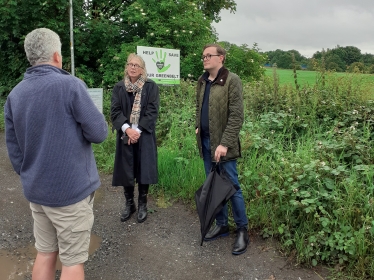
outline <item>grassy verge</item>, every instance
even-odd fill
[[[299,91],[288,85],[280,86],[275,80],[256,83],[246,87],[246,97],[247,118],[242,131],[243,146],[245,151],[240,162],[241,181],[248,208],[248,215],[252,227],[261,228],[263,237],[273,236],[278,237],[287,251],[296,253],[298,262],[313,265],[320,263],[330,264],[339,270],[344,270],[345,276],[354,279],[371,279],[374,275],[372,258],[374,254],[373,242],[374,230],[373,208],[374,194],[373,176],[374,172],[373,126],[374,98],[372,85],[361,81],[363,76],[354,74],[345,76],[327,74],[312,87],[302,87]]]

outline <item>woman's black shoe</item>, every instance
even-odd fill
[[[134,199],[132,198],[128,199],[126,199],[126,204],[125,209],[122,215],[121,216],[121,222],[124,222],[130,219],[132,215],[136,210],[136,205],[135,207]]]
[[[138,215],[137,219],[138,223],[140,223],[144,222],[147,218],[147,194],[145,193],[141,193],[143,194],[139,194],[138,203]]]

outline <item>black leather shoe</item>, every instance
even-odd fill
[[[138,203],[138,215],[137,219],[138,223],[143,223],[147,218],[147,194],[145,193],[141,193],[143,194],[139,194]]]
[[[216,239],[220,237],[225,237],[229,235],[229,227],[227,226],[219,226],[215,225],[214,227],[210,229],[208,233],[206,235],[204,239],[204,241],[211,241]]]
[[[249,237],[248,232],[246,228],[240,228],[237,230],[237,234],[235,242],[233,247],[232,254],[235,255],[239,255],[244,253],[247,251],[247,247],[249,243]]]
[[[125,209],[122,215],[121,216],[121,222],[124,222],[130,219],[132,215],[136,210],[135,202],[134,202],[133,198],[131,199],[127,199]]]
[[[140,204],[138,208],[138,215],[137,219],[138,223],[143,223],[147,218],[147,205],[145,204]]]

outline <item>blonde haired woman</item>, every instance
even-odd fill
[[[144,60],[139,56],[133,53],[128,56],[124,79],[117,83],[113,89],[111,104],[111,120],[114,128],[117,132],[116,143],[116,149],[112,185],[115,186],[123,186],[126,202],[124,211],[121,217],[122,222],[128,220],[136,210],[134,195],[135,181],[138,186],[138,213],[137,220],[140,224],[145,221],[147,217],[147,195],[150,184],[156,184],[158,180],[157,161],[157,151],[155,129],[159,105],[159,89],[155,82],[147,78],[146,68]]]

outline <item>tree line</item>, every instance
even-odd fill
[[[206,43],[218,42],[218,35],[211,23],[220,21],[220,11],[225,9],[234,12],[236,8],[235,0],[219,0],[215,1],[193,0],[73,0],[75,75],[83,80],[90,87],[111,88],[123,75],[125,61],[129,53],[136,52],[136,46],[146,46],[175,49],[180,49],[181,67],[181,79],[196,79],[203,73],[201,59],[202,48]],[[69,1],[63,0],[37,0],[31,1],[3,0],[0,10],[0,96],[6,96],[17,83],[23,78],[23,74],[29,65],[24,53],[23,42],[26,35],[35,28],[45,27],[51,29],[60,35],[62,43],[63,69],[71,72]],[[259,80],[264,72],[263,65],[267,62],[280,68],[292,68],[292,55],[294,55],[297,67],[305,65],[312,71],[316,62],[323,62],[327,70],[346,71],[347,67],[357,67],[360,71],[370,73],[374,71],[374,59],[372,54],[361,54],[360,50],[354,47],[342,47],[315,53],[312,59],[308,59],[295,50],[287,51],[279,50],[261,53],[256,43],[251,47],[244,44],[239,46],[228,42],[219,42],[227,51],[226,67],[235,72],[245,81]]]
[[[301,69],[316,70],[317,65],[322,66],[325,70],[340,72],[357,72],[372,74],[374,73],[374,55],[367,53],[362,54],[359,48],[352,46],[347,46],[343,47],[338,45],[335,48],[319,51],[313,54],[312,59],[301,55],[297,50],[292,50],[284,51],[279,49],[262,53],[267,56],[267,65],[271,66],[275,65],[280,68],[287,69],[293,69],[295,65],[297,69]]]
[[[181,78],[197,79],[203,72],[201,59],[202,47],[208,43],[216,42],[218,38],[212,23],[220,20],[219,13],[223,8],[235,12],[236,6],[235,0],[220,0],[214,1],[194,0],[73,0],[75,75],[85,81],[89,87],[97,87],[110,88],[122,77],[125,61],[129,53],[136,52],[136,46],[146,46],[175,49],[179,49],[181,58]],[[15,85],[22,79],[24,71],[29,66],[23,48],[23,42],[26,35],[35,28],[45,27],[51,29],[60,35],[62,43],[63,69],[71,72],[70,40],[69,1],[63,0],[41,0],[27,1],[3,0],[0,9],[0,76],[0,96],[6,96]],[[258,50],[245,45],[239,46],[227,43],[225,46],[230,49],[229,55],[233,57],[232,61],[236,61],[237,65],[229,64],[245,79],[256,79],[261,76],[261,66],[264,62],[263,56],[258,54]],[[241,67],[240,57],[244,58],[244,62],[252,63],[250,67]]]

